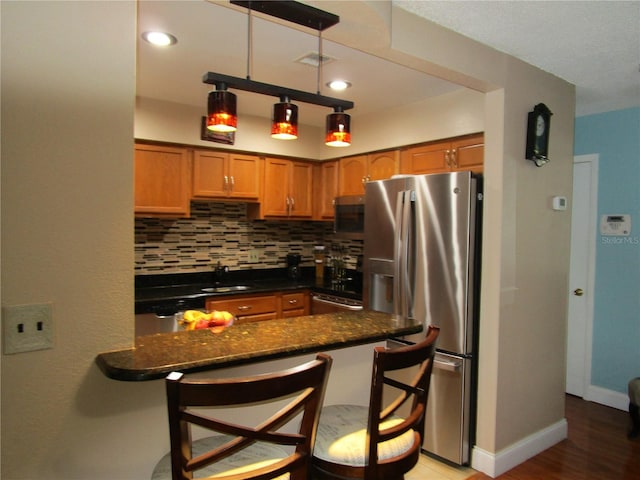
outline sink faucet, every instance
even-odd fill
[[[214,271],[214,281],[220,281],[224,279],[225,274],[229,272],[229,267],[227,266],[222,266],[220,261],[218,261]]]

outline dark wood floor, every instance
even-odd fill
[[[585,401],[577,397],[567,395],[566,416],[568,423],[568,438],[520,465],[496,478],[502,480],[640,480],[640,437],[629,441],[627,434],[629,424],[629,413],[620,410]],[[489,480],[489,476],[479,473],[472,476],[467,480]]]

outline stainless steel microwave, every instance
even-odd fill
[[[362,239],[364,232],[364,223],[365,199],[364,195],[357,195],[353,196],[346,196],[336,197],[334,203],[334,233],[338,236],[344,238]]]

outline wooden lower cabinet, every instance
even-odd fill
[[[293,293],[281,294],[281,318],[309,315],[310,301],[310,297],[309,292],[297,292]]]
[[[307,290],[294,292],[278,292],[262,295],[233,295],[211,298],[206,301],[205,307],[207,311],[228,311],[236,317],[238,323],[242,323],[308,315],[310,306],[310,294]]]
[[[277,304],[277,297],[273,295],[250,296],[242,295],[234,295],[221,298],[209,299],[205,302],[207,311],[217,310],[222,311],[227,311],[233,314],[239,323],[268,320],[277,318],[278,305]]]

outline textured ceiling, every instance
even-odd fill
[[[524,0],[496,1],[394,1],[395,5],[525,61],[576,85],[576,112],[578,116],[640,105],[640,1],[528,1]]]

